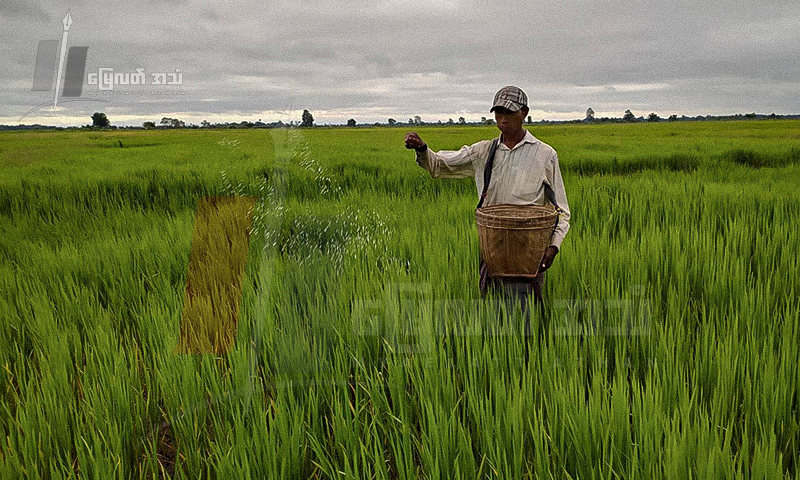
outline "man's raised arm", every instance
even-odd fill
[[[405,146],[409,149],[415,149],[417,163],[428,171],[432,178],[463,178],[472,177],[475,172],[473,163],[477,156],[478,144],[463,147],[457,151],[451,151],[443,150],[438,152],[434,152],[428,148],[425,142],[414,132],[409,132],[405,138]]]

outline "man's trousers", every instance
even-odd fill
[[[532,279],[524,277],[511,277],[493,278],[489,277],[487,267],[481,258],[480,265],[480,278],[479,282],[481,295],[483,298],[491,291],[502,294],[508,312],[513,311],[514,303],[519,301],[524,321],[526,337],[530,336],[530,309],[529,300],[532,293],[534,302],[539,305],[542,319],[545,313],[542,293],[545,273],[541,272],[536,278]],[[542,329],[540,324],[540,334]]]

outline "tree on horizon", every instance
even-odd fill
[[[632,122],[636,120],[636,116],[632,113],[630,109],[629,109],[625,111],[625,112],[622,119],[627,122]]]
[[[300,125],[302,127],[312,127],[314,122],[314,119],[312,114],[306,109],[304,109],[302,115],[302,121]]]
[[[92,127],[106,127],[110,126],[110,122],[105,113],[100,112],[96,112],[91,115],[92,123]]]

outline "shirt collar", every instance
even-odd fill
[[[522,140],[513,148],[516,148],[525,143],[529,143],[534,144],[540,141],[537,139],[526,129],[526,133]],[[498,138],[498,143],[499,141],[498,147],[507,149],[511,150],[501,142],[502,137],[502,133]]]

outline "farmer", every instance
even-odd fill
[[[542,293],[544,273],[553,263],[569,227],[570,212],[559,166],[557,154],[553,148],[537,139],[521,126],[529,111],[526,94],[517,86],[505,86],[496,93],[490,112],[494,112],[497,126],[501,133],[495,152],[490,180],[482,206],[497,204],[542,205],[549,201],[559,210],[559,219],[550,244],[543,255],[536,279],[506,277],[502,278],[489,278],[485,264],[481,258],[479,284],[482,297],[491,288],[503,291],[509,300],[518,299],[525,316],[526,335],[529,335],[529,313],[527,301],[532,290],[537,301],[543,308]],[[490,154],[492,140],[484,140],[456,151],[432,151],[416,132],[410,132],[405,137],[405,148],[415,149],[417,163],[428,171],[432,178],[474,178],[480,197],[484,187],[484,169]]]

